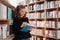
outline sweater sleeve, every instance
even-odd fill
[[[27,23],[29,23],[29,19],[27,17]]]

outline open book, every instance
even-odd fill
[[[27,32],[30,30],[27,29],[32,28],[34,28],[32,26],[28,25],[24,26],[20,31]]]

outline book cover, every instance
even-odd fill
[[[21,31],[26,32],[30,31],[28,29],[33,27],[29,25],[27,25],[20,30]]]

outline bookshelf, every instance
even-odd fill
[[[27,0],[26,3],[26,5],[25,6],[28,11],[26,16],[28,17],[30,22],[29,23],[33,26],[34,26],[32,33],[31,31],[32,37],[32,39],[30,40],[60,40],[59,34],[60,36],[59,32],[60,34],[60,3],[59,5],[60,0],[48,0],[50,1],[46,0]],[[41,39],[38,38],[43,38]]]
[[[11,24],[12,20],[2,19],[0,19],[0,30],[2,38],[2,40],[6,40],[7,35],[8,35],[6,31],[7,25],[9,26]]]

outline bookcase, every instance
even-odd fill
[[[26,4],[25,5],[27,12],[26,16],[29,18],[29,23],[34,27],[32,31],[31,32],[32,37],[31,40],[60,40],[60,0],[25,0]]]
[[[6,29],[8,25],[9,27],[11,20],[4,19],[0,19],[0,40],[6,40],[7,35],[8,35],[6,31],[8,31]]]

